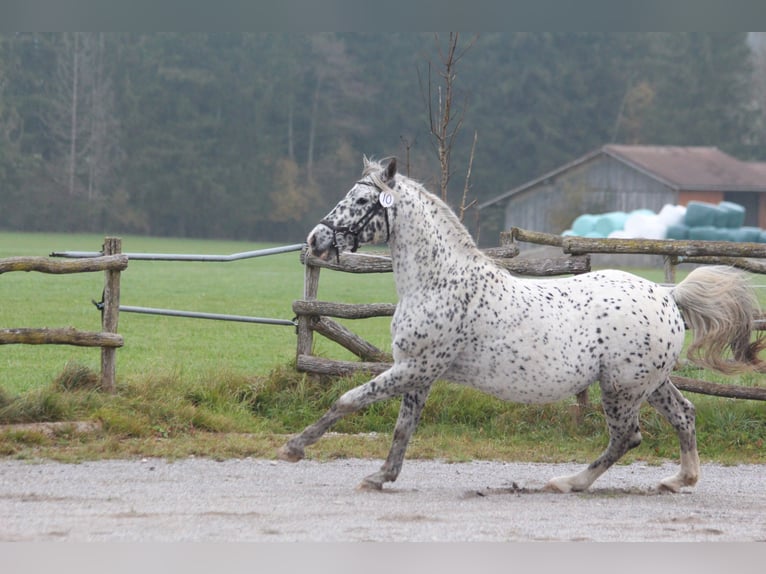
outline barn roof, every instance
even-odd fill
[[[749,162],[748,164],[751,168],[759,173],[761,178],[766,182],[766,162]]]
[[[669,183],[672,188],[688,190],[747,191],[766,191],[766,178],[751,163],[738,160],[715,147],[640,146],[608,145],[602,148],[604,152],[646,173],[651,177],[661,178]]]
[[[624,145],[608,144],[575,160],[479,205],[479,209],[488,207],[548,180],[600,156],[609,156],[654,179],[674,190],[717,191],[751,191],[766,192],[766,162],[743,162],[714,147],[690,146],[692,147]]]

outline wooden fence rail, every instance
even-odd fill
[[[656,254],[666,256],[666,281],[675,282],[675,267],[682,263],[720,264],[735,266],[756,273],[766,273],[766,263],[752,258],[766,258],[766,245],[710,241],[619,239],[597,239],[577,237],[566,237],[514,228],[501,234],[501,247],[484,251],[500,266],[515,274],[529,276],[548,276],[583,273],[590,270],[590,253]],[[392,316],[396,306],[390,303],[348,304],[316,300],[320,273],[323,268],[352,273],[384,273],[393,271],[389,256],[354,253],[344,253],[337,259],[325,261],[309,255],[304,248],[300,259],[305,264],[304,297],[292,304],[298,319],[298,337],[296,364],[298,370],[322,375],[343,376],[359,371],[377,374],[390,367],[391,358],[341,325],[327,318],[358,319],[380,316]],[[692,392],[734,398],[766,400],[766,388],[718,384],[672,375],[672,380],[678,388]],[[358,362],[336,360],[312,356],[313,332],[321,334],[340,344],[360,358]],[[517,241],[561,247],[562,257],[528,258],[514,258],[518,253]],[[587,403],[587,390],[578,396],[579,405]]]
[[[63,274],[104,271],[105,275],[103,301],[99,304],[102,311],[102,332],[81,331],[71,327],[54,329],[20,328],[0,329],[0,344],[61,344],[101,348],[101,386],[103,390],[113,392],[115,388],[115,351],[124,344],[123,337],[117,333],[120,291],[120,273],[128,267],[128,256],[121,253],[121,239],[106,236],[103,247],[103,256],[63,261],[50,259],[45,257],[15,257],[0,259],[0,274],[13,271],[34,271],[50,274]]]
[[[688,257],[707,256],[750,257],[766,258],[766,244],[758,243],[742,243],[722,241],[631,239],[605,238],[589,238],[577,236],[563,236],[515,228],[501,233],[501,242],[508,243],[519,241],[561,247],[563,252],[568,254],[609,253],[668,255]]]
[[[80,331],[70,327],[61,329],[41,328],[30,328],[0,329],[0,344],[62,344],[86,347],[120,347],[124,345],[123,337],[117,333]]]
[[[548,276],[583,273],[590,270],[590,255],[580,255],[531,259],[525,258],[513,259],[518,253],[518,248],[509,246],[484,250],[497,265],[515,274],[533,276]],[[350,273],[360,274],[365,273],[389,273],[393,271],[390,257],[383,255],[373,255],[358,253],[342,253],[338,260],[334,259],[325,261],[309,254],[304,250],[301,254],[301,261],[304,265],[316,268],[323,268]]]
[[[66,274],[86,272],[109,271],[122,271],[126,269],[128,264],[128,256],[123,254],[116,254],[85,259],[65,260],[56,260],[45,257],[13,257],[0,259],[0,274],[15,271],[34,271],[49,274]]]
[[[561,247],[562,252],[574,255],[602,253],[612,254],[665,255],[665,280],[674,283],[676,267],[681,263],[729,265],[755,273],[766,274],[766,262],[757,260],[766,257],[766,244],[718,241],[667,240],[601,238],[591,238],[572,236],[567,237],[515,228],[501,233],[501,242],[512,245],[517,241]]]

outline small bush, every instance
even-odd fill
[[[62,391],[77,391],[81,390],[94,391],[101,390],[101,379],[100,374],[95,372],[88,367],[75,363],[70,362],[66,364],[65,369],[53,380],[53,388]]]

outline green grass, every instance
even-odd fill
[[[122,313],[119,328],[127,344],[117,351],[117,391],[113,396],[98,391],[99,350],[62,346],[0,345],[0,423],[88,420],[100,422],[101,431],[81,435],[65,428],[52,433],[26,429],[0,432],[0,455],[26,458],[42,456],[65,460],[133,456],[271,456],[285,437],[317,419],[342,392],[366,380],[364,375],[334,380],[297,373],[292,369],[296,341],[294,328]],[[591,407],[577,417],[573,399],[552,405],[532,406],[505,403],[468,388],[438,382],[431,395],[408,455],[453,460],[484,459],[588,462],[605,447],[607,439],[596,388],[591,393]],[[302,296],[303,270],[296,252],[277,256],[226,263],[132,262],[122,276],[122,304],[291,319],[291,302]],[[89,300],[101,298],[103,273],[54,276],[36,273],[8,273],[0,276],[0,327],[71,327],[100,331],[100,316]],[[690,395],[698,409],[698,433],[703,461],[766,463],[766,404]],[[398,400],[389,400],[342,420],[333,430],[340,433],[325,438],[307,452],[311,457],[385,456],[398,410]],[[352,275],[323,270],[319,298],[345,302],[395,302],[392,275]],[[0,234],[0,258],[17,255],[45,255],[54,250],[99,250],[103,237],[90,235]],[[123,237],[123,250],[192,253],[231,253],[259,248],[264,245],[225,241],[198,241]],[[643,444],[623,460],[677,458],[678,445],[672,429],[651,408],[642,411]],[[375,345],[390,352],[389,318],[345,322]],[[752,385],[764,384],[764,375],[729,377],[688,369],[682,375],[716,381]],[[335,344],[316,336],[316,354],[345,360],[354,358]],[[633,270],[661,282],[662,271]]]
[[[14,422],[87,420],[100,422],[101,431],[79,434],[65,428],[51,434],[35,429],[0,431],[0,455],[21,458],[50,458],[67,461],[117,457],[150,456],[177,458],[192,455],[220,458],[252,456],[273,457],[276,449],[291,434],[314,422],[342,393],[365,380],[364,375],[332,380],[308,376],[286,367],[276,369],[268,376],[248,377],[226,373],[210,379],[185,380],[149,375],[139,380],[121,383],[113,396],[93,389],[98,376],[72,365],[48,385],[15,397],[0,397],[0,423]],[[556,404],[529,406],[504,402],[465,387],[438,382],[432,392],[407,456],[458,461],[474,459],[587,462],[593,460],[607,445],[605,423],[594,388],[591,405],[579,415],[572,399]],[[702,460],[724,463],[766,463],[766,410],[762,403],[693,396],[698,412],[698,435]],[[332,433],[306,451],[309,458],[366,457],[385,458],[400,403],[394,399],[376,404],[339,422]],[[644,442],[621,460],[626,463],[639,460],[655,463],[678,457],[678,442],[672,429],[652,408],[642,410],[641,423]]]
[[[149,374],[182,379],[211,376],[222,371],[243,375],[266,374],[276,366],[294,361],[296,341],[295,329],[291,327],[121,313],[118,330],[125,340],[125,346],[117,351],[117,379],[129,380]],[[293,319],[292,301],[303,296],[303,271],[298,252],[225,263],[131,261],[121,278],[121,303],[125,305],[153,307],[287,319]],[[100,331],[100,314],[90,301],[102,298],[104,273],[61,275],[13,272],[0,275],[0,328],[72,326],[82,330]],[[99,370],[100,350],[65,346],[8,345],[0,348],[0,386],[8,392],[15,393],[37,388],[50,382],[71,361]],[[392,275],[358,275],[344,274],[323,270],[319,298],[351,302],[396,302]],[[104,237],[93,235],[17,234],[0,233],[0,258],[23,255],[46,256],[52,251],[78,250],[99,251]],[[225,241],[208,241],[123,237],[123,252],[199,253],[226,254],[262,248],[270,245]],[[389,318],[355,321],[354,330],[384,350],[390,350]],[[316,354],[350,360],[353,356],[333,343],[317,337]]]

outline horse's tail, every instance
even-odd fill
[[[688,358],[696,364],[728,374],[752,371],[766,371],[766,362],[760,360],[758,355],[766,346],[761,331],[751,340],[754,323],[761,311],[754,291],[750,285],[746,274],[732,267],[720,266],[697,267],[680,283],[672,289],[672,295],[682,314],[688,328],[693,331],[693,340],[687,351]],[[726,358],[727,346],[731,352],[731,358]]]

